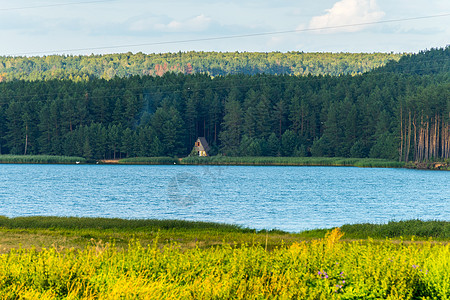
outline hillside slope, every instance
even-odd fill
[[[374,70],[373,73],[377,73],[381,72],[386,73],[397,73],[413,75],[425,75],[448,74],[450,71],[450,46],[443,48],[438,48],[420,52],[416,54],[410,54],[402,56],[398,61],[390,61],[385,65]]]
[[[121,77],[127,77],[133,75],[141,75],[161,76],[168,72],[188,74],[203,73],[213,76],[233,74],[244,74],[249,75],[262,74],[277,75],[284,74],[300,76],[315,75],[330,75],[335,76],[345,74],[357,75],[384,65],[391,60],[397,61],[403,55],[397,54],[375,53],[371,54],[357,53],[314,53],[292,52],[287,53],[273,52],[269,53],[235,52],[224,53],[218,52],[180,52],[176,53],[154,54],[133,53],[84,56],[65,56],[55,55],[40,57],[0,57],[0,81],[9,81],[16,79],[31,81],[57,79],[69,79],[78,81],[89,78],[95,78],[110,79],[116,76]]]

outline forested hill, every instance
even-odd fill
[[[203,73],[214,76],[233,74],[244,74],[248,75],[263,74],[279,75],[283,74],[300,76],[315,75],[328,75],[335,76],[345,74],[357,75],[384,65],[390,60],[397,61],[403,55],[397,54],[375,53],[371,54],[355,53],[314,53],[292,52],[287,53],[273,52],[269,53],[237,52],[226,53],[216,52],[180,52],[178,53],[154,54],[147,55],[140,53],[134,54],[130,53],[120,54],[81,56],[62,56],[56,55],[40,57],[0,57],[0,81],[9,81],[16,79],[32,81],[58,79],[69,79],[77,81],[95,78],[110,79],[114,77],[127,77],[133,75],[141,75],[161,76],[168,72],[188,74]]]
[[[365,157],[423,161],[450,159],[450,78],[448,70],[435,67],[450,59],[450,47],[445,49],[435,49],[408,57],[405,64],[394,65],[358,76],[329,76],[247,75],[243,74],[212,77],[206,74],[189,75],[170,73],[160,76],[133,76],[108,80],[94,78],[88,81],[55,80],[41,81],[13,81],[0,83],[0,154],[42,154],[80,156],[97,159],[142,156],[188,156],[198,136],[204,136],[212,148],[211,153],[232,156],[316,156]],[[410,70],[422,70],[426,75],[396,70],[407,65]],[[416,60],[420,63],[420,68],[413,69]]]
[[[450,45],[444,48],[432,49],[429,51],[422,51],[416,54],[410,54],[402,56],[399,61],[390,61],[384,66],[378,68],[373,72],[381,72],[385,73],[387,72],[409,74],[424,75],[447,74],[450,72]]]

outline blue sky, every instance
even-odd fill
[[[450,43],[450,16],[395,22],[385,21],[446,14],[450,14],[450,0],[323,0],[319,1],[289,0],[270,1],[266,0],[193,1],[171,0],[160,1],[126,0],[97,1],[93,0],[58,0],[36,1],[22,0],[8,1],[0,0],[0,55],[27,55],[113,53],[132,52],[156,53],[186,51],[260,51],[349,52],[416,52],[433,47],[443,47]],[[285,31],[298,31],[288,33],[186,42],[181,41]],[[350,24],[367,24],[358,26],[345,26]],[[329,28],[326,30],[315,30],[319,28]]]

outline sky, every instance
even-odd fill
[[[329,52],[392,52],[397,53],[412,52],[450,45],[450,0],[323,0],[317,1],[295,0],[229,0],[225,1],[211,0],[206,1],[194,0],[66,0],[31,1],[27,0],[0,0],[0,56],[41,56],[55,54],[79,55],[133,52],[156,53],[185,51],[258,52],[280,51]]]

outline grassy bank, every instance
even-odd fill
[[[33,235],[44,235],[47,242],[57,237],[61,240],[47,247],[10,249],[7,254],[0,255],[0,297],[9,299],[22,298],[62,299],[119,299],[159,299],[163,298],[224,299],[230,298],[253,299],[270,298],[335,299],[449,299],[450,291],[450,244],[425,242],[413,243],[394,242],[387,240],[342,241],[352,231],[364,231],[367,236],[374,230],[367,224],[342,226],[342,230],[318,230],[295,234],[257,231],[232,225],[198,222],[176,221],[35,217],[25,218],[9,218],[1,217],[1,239],[13,234],[22,236],[22,242]],[[433,222],[405,221],[373,226],[384,228],[402,228],[388,231],[391,236],[407,231],[416,235],[426,235],[430,232],[438,236],[448,236],[449,222]],[[60,246],[63,241],[71,241],[79,247]],[[432,231],[423,231],[427,226],[434,227]],[[218,241],[206,245],[206,241]],[[3,239],[0,243],[4,248]]]
[[[15,163],[38,164],[71,164],[79,162],[80,163],[86,163],[86,159],[81,157],[58,156],[44,155],[0,155],[0,163]]]
[[[197,246],[205,248],[224,243],[265,243],[270,250],[282,244],[282,241],[291,242],[298,238],[298,234],[293,234],[275,230],[267,232],[255,230],[234,225],[216,223],[175,220],[130,220],[106,218],[51,217],[34,216],[36,217],[22,217],[12,218],[0,217],[0,251],[4,252],[20,245],[25,248],[35,246],[39,248],[46,248],[55,245],[67,248],[73,247],[80,248],[90,245],[94,241],[113,241],[118,248],[125,248],[132,239],[139,239],[143,244],[152,243],[157,235],[160,246],[176,241],[183,248],[191,248]],[[320,232],[315,232],[319,236],[324,234]]]
[[[361,239],[372,238],[377,239],[392,238],[397,239],[401,237],[405,239],[417,238],[421,239],[426,238],[430,238],[450,241],[450,222],[446,221],[432,221],[410,220],[405,221],[389,222],[386,224],[361,224],[345,225],[341,226],[341,230],[345,233],[347,237],[351,237],[353,239]]]
[[[179,163],[179,161],[177,158],[167,157],[138,157],[134,158],[129,158],[121,159],[117,162],[120,164],[132,164],[163,165],[171,165]]]
[[[195,164],[220,165],[256,165],[260,166],[269,165],[307,166],[344,166],[367,167],[378,167],[397,168],[404,167],[405,163],[381,159],[357,158],[322,157],[237,157],[215,156],[210,157],[188,157],[183,159],[181,163],[195,165]]]
[[[358,158],[322,157],[230,157],[222,156],[200,157],[195,156],[181,159],[170,157],[144,157],[128,158],[117,160],[104,160],[99,162],[107,164],[167,165],[181,164],[186,165],[238,165],[261,166],[346,166],[363,167],[386,168],[405,168],[440,170],[450,170],[450,162],[407,163],[382,159]],[[23,163],[46,164],[55,164],[92,163],[97,163],[97,160],[90,160],[80,157],[54,156],[48,155],[0,155],[0,163]]]
[[[357,158],[347,158],[315,157],[237,157],[217,156],[203,157],[194,156],[190,157],[187,157],[180,160],[176,158],[166,157],[143,157],[122,159],[118,161],[121,164],[163,164],[204,165],[233,165],[278,166],[344,166],[367,167],[376,167],[397,168],[404,167],[405,163],[381,159]]]
[[[126,247],[129,241],[136,237],[145,244],[150,243],[158,236],[160,246],[176,241],[181,248],[190,248],[196,245],[203,248],[225,243],[232,244],[250,244],[259,243],[270,249],[301,240],[322,239],[330,229],[319,229],[294,233],[290,233],[277,230],[268,231],[245,228],[235,225],[177,220],[132,220],[101,218],[56,217],[37,217],[20,217],[14,218],[0,217],[0,246],[0,251],[4,252],[21,244],[25,248],[33,246],[42,248],[55,245],[80,248],[88,245],[93,241],[113,241],[119,247]],[[450,222],[444,221],[430,221],[411,220],[382,224],[357,224],[340,226],[346,240],[364,239],[371,238],[380,240],[391,239],[399,240],[406,239],[426,240],[430,238],[440,241],[450,241]]]

